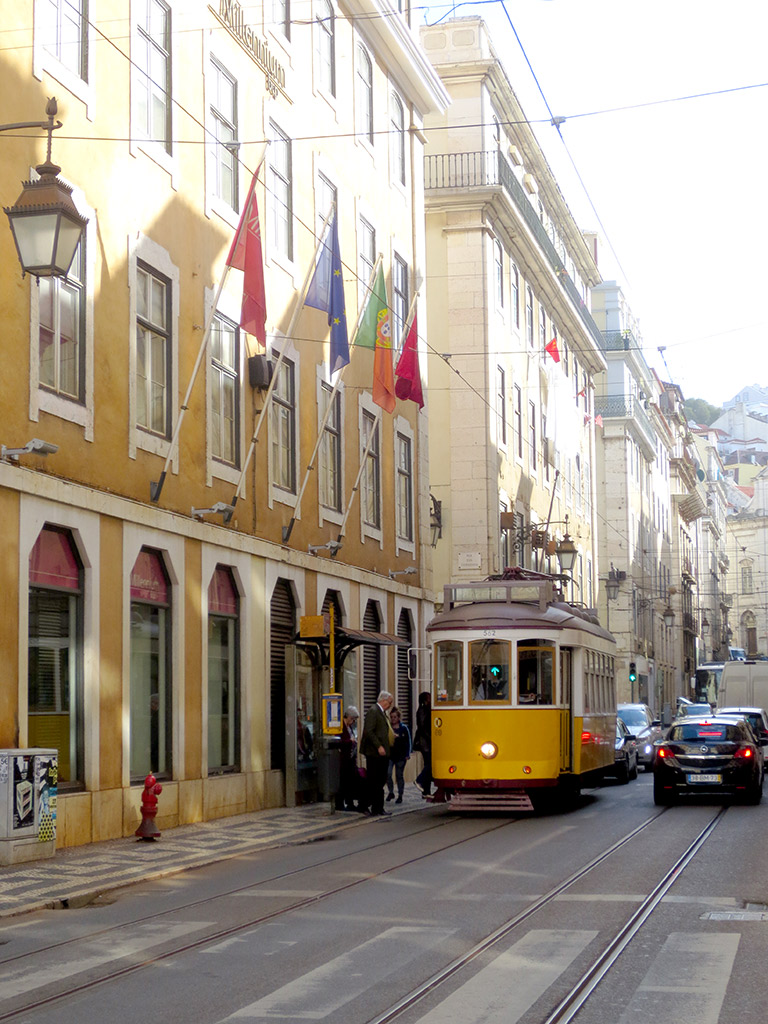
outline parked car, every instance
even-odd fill
[[[631,779],[637,778],[638,770],[638,758],[636,737],[629,730],[621,718],[617,717],[616,726],[615,752],[613,769],[606,769],[606,775],[614,775],[620,783],[625,784]]]
[[[617,714],[627,727],[629,731],[635,735],[637,743],[637,755],[638,765],[642,765],[645,771],[652,771],[654,743],[661,738],[663,732],[660,720],[654,718],[648,705],[641,703],[624,703],[617,706]]]
[[[654,763],[654,802],[659,805],[673,804],[681,795],[701,793],[720,796],[741,797],[748,803],[757,804],[762,799],[764,764],[763,750],[745,718],[718,714],[699,718],[688,716],[676,719],[664,739],[656,745]]]
[[[762,747],[768,746],[768,713],[765,709],[756,707],[726,707],[718,709],[718,715],[733,715],[745,717],[752,727],[758,741]]]

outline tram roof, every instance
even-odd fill
[[[554,589],[549,581],[496,581],[465,584],[453,584],[445,587],[444,610],[436,615],[427,626],[427,631],[490,629],[578,629],[612,641],[614,637],[601,626],[594,612],[571,605],[561,600],[555,600]]]

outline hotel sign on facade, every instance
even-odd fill
[[[226,26],[252,56],[265,75],[267,91],[275,98],[279,92],[285,95],[285,69],[270,51],[266,42],[256,34],[252,26],[246,24],[242,5],[236,0],[220,0],[218,16]]]

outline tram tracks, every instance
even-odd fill
[[[691,862],[717,826],[727,808],[722,806],[627,920],[567,994],[561,1000],[542,1024],[570,1024],[613,965],[661,901],[685,867]],[[653,815],[558,885],[532,903],[519,913],[376,1017],[370,1019],[366,1024],[388,1024],[400,1018],[404,1013],[459,973],[483,953],[496,945],[640,834],[667,811]]]
[[[117,980],[179,955],[211,945],[294,912],[314,906],[325,900],[477,839],[483,835],[519,824],[520,818],[497,823],[412,857],[405,858],[376,871],[364,872],[344,882],[226,927],[216,929],[189,941],[174,943],[156,953],[115,966],[93,977],[69,984],[46,995],[42,994],[0,1014],[0,1021],[5,1021]],[[664,809],[656,812],[481,940],[366,1024],[387,1024],[398,1019],[427,996],[458,975],[482,954],[501,942],[614,854],[629,844],[669,810]],[[689,845],[584,973],[572,990],[559,1003],[543,1024],[567,1024],[572,1021],[616,960],[655,909],[678,876],[696,855],[717,825],[725,809],[721,808]],[[149,915],[4,959],[1,967],[82,941],[89,941],[129,925],[142,924],[285,879],[312,870],[319,870],[350,855],[348,851],[343,855],[330,858],[309,868],[303,866]],[[407,840],[440,829],[449,828],[462,819],[450,818],[430,825],[402,838]],[[385,844],[376,842],[356,853],[374,851]],[[388,837],[385,842],[391,847],[392,839]]]

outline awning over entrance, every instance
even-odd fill
[[[337,668],[342,665],[347,655],[361,645],[409,647],[412,643],[396,635],[343,626],[335,628],[335,657]],[[329,664],[330,637],[326,635],[312,637],[297,635],[294,641],[296,646],[304,650],[315,664],[325,665]]]

